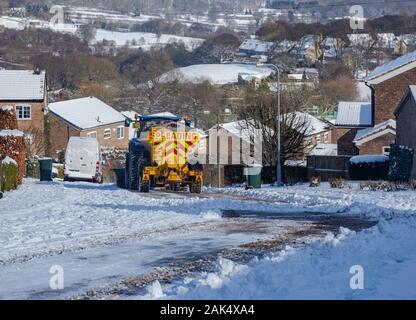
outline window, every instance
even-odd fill
[[[321,135],[317,135],[316,138],[316,143],[319,144],[321,143]]]
[[[110,139],[111,137],[111,130],[109,129],[105,129],[104,132],[104,139]]]
[[[390,152],[390,147],[388,146],[384,146],[382,149],[383,156],[384,155],[389,156]]]
[[[324,134],[324,142],[325,144],[329,143],[329,133],[327,132],[325,133]]]
[[[17,105],[16,107],[16,111],[17,119],[20,120],[31,120],[31,115],[32,117],[31,110],[31,106],[29,105]]]
[[[119,139],[123,139],[124,137],[124,127],[118,127],[117,130],[117,138]]]
[[[97,132],[95,131],[91,132],[90,132],[85,135],[88,137],[93,138],[97,138]]]
[[[312,138],[311,137],[307,137],[306,142],[307,147],[310,147],[311,148],[313,144]]]

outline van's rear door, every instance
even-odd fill
[[[74,178],[92,179],[96,173],[96,162],[99,161],[99,150],[98,143],[95,139],[91,138],[74,138],[70,140],[67,149],[65,165],[66,163],[66,173],[69,177]]]

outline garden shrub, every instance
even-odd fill
[[[36,159],[30,159],[26,160],[26,177],[30,178],[34,178],[39,179],[40,177],[40,168],[39,161]]]
[[[1,173],[2,171],[1,191],[6,192],[17,188],[19,179],[19,171],[17,163],[13,160],[7,157],[2,161],[1,165],[2,167]]]
[[[414,152],[413,149],[409,148],[405,146],[397,145],[392,145],[390,149],[389,170],[388,174],[388,178],[390,181],[403,182],[409,181],[410,179],[413,163],[413,156]]]
[[[351,158],[349,164],[349,173],[351,180],[386,180],[388,176],[389,164],[389,157],[382,155],[363,155],[361,156],[356,156]]]

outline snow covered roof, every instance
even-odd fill
[[[416,51],[413,51],[398,58],[382,65],[373,70],[369,75],[367,79],[368,81],[376,78],[391,72],[399,68],[409,64],[413,62],[416,62]]]
[[[125,121],[125,117],[113,108],[95,97],[88,97],[84,98],[70,100],[49,104],[49,110],[56,115],[80,129],[86,129]]]
[[[44,100],[45,96],[45,87],[46,83],[45,78],[45,72],[43,71],[38,74],[33,72],[32,70],[4,70],[0,70],[0,101],[15,101],[38,100]]]
[[[389,160],[389,157],[384,155],[358,155],[360,156],[355,156],[350,159],[349,162],[352,163],[356,164],[361,163],[370,163],[385,162]]]
[[[362,126],[372,126],[372,107],[371,102],[348,102],[342,101],[344,102],[339,102],[338,106],[337,117],[335,124],[337,126],[345,126],[349,127]]]
[[[293,123],[294,129],[298,128],[299,124],[306,123],[304,124],[308,126],[308,128],[305,133],[307,136],[317,134],[328,130],[328,124],[325,122],[315,117],[308,113],[302,112],[292,112],[285,115],[290,118],[289,122]],[[291,117],[295,118],[293,122]]]
[[[316,68],[297,68],[293,71],[296,73],[304,73],[308,75],[320,76],[319,75],[319,70]]]
[[[129,110],[131,111],[122,111],[121,114],[125,116],[127,118],[131,120],[135,120],[135,115],[138,114],[138,116],[142,116],[135,111]],[[170,117],[176,117],[178,116],[170,112],[159,112],[161,113],[157,113],[149,115],[147,116],[153,116]]]
[[[310,152],[310,155],[325,156],[334,156],[338,155],[338,145],[336,144],[317,144],[315,148]]]
[[[8,156],[7,156],[1,161],[0,162],[4,164],[4,165],[11,164],[17,165],[17,162],[13,159]]]
[[[225,123],[223,123],[219,124],[219,127],[227,131],[233,135],[245,141],[250,143],[250,137],[254,136],[255,132],[254,131],[255,126],[254,121],[252,124],[248,123],[247,124],[247,120],[238,120],[240,121],[236,121]],[[217,126],[216,125],[209,129],[213,130],[217,128]],[[273,129],[269,128],[270,132],[273,133]]]
[[[275,43],[271,42],[266,42],[256,39],[247,39],[240,45],[239,49],[240,51],[244,51],[253,52],[259,54],[272,52],[275,47]]]
[[[258,67],[254,65],[244,64],[201,64],[197,65],[192,65],[187,67],[179,68],[164,74],[160,77],[161,82],[168,82],[176,80],[195,83],[200,83],[207,81],[217,85],[223,85],[231,83],[237,83],[240,74],[248,74],[260,78],[266,78],[274,72],[272,69],[265,67]]]
[[[14,110],[14,107],[12,106],[0,106],[0,110],[6,111],[10,111]]]
[[[153,114],[149,115],[151,116],[158,117],[156,116],[165,117],[178,117],[178,116],[170,112],[162,112]]]
[[[358,131],[354,140],[354,143],[358,143],[365,138],[368,138],[376,134],[381,133],[387,129],[390,129],[389,133],[390,132],[395,133],[396,127],[396,121],[392,119],[390,119],[386,121],[376,125],[373,127],[361,130]]]

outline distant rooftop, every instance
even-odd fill
[[[373,70],[369,75],[367,79],[367,80],[371,80],[377,77],[379,77],[383,75],[399,68],[408,64],[416,61],[416,51],[413,51],[398,58],[382,65]]]
[[[339,102],[338,106],[337,117],[335,124],[337,126],[355,127],[370,126],[372,125],[372,107],[371,102]]]
[[[293,129],[299,129],[299,126],[304,124],[308,127],[305,133],[306,136],[314,135],[328,130],[329,125],[325,122],[315,117],[308,113],[296,111],[291,113],[286,114],[288,120],[287,121],[293,125]]]
[[[267,53],[272,52],[276,45],[274,42],[266,42],[256,39],[247,39],[240,45],[239,50],[241,51],[245,51],[254,52],[259,54],[263,53]]]

